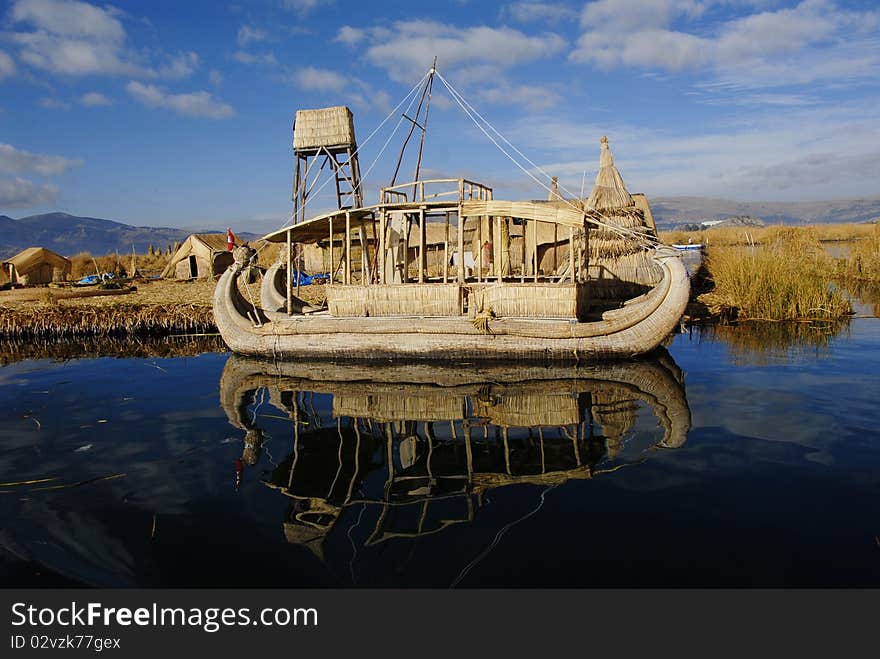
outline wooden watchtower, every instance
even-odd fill
[[[293,130],[293,147],[296,158],[296,165],[292,194],[294,223],[304,221],[306,203],[325,167],[329,164],[335,181],[338,209],[358,208],[363,206],[357,150],[352,111],[344,105],[320,109],[300,110],[296,112]],[[315,163],[320,162],[319,168],[313,172]]]

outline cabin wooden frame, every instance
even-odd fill
[[[464,178],[419,180],[380,189],[380,203],[362,208],[336,210],[267,235],[266,241],[286,244],[287,263],[278,264],[292,273],[298,244],[315,244],[329,251],[330,275],[327,288],[327,308],[332,317],[433,316],[479,315],[549,318],[586,318],[589,306],[587,249],[588,229],[585,212],[565,202],[495,201],[492,188]],[[554,258],[555,270],[543,273],[538,260],[537,237],[541,224],[552,226],[554,236],[568,236],[564,258]],[[442,244],[442,266],[429,269],[427,235],[430,226],[441,226]],[[284,294],[287,315],[315,312],[296,301],[296,289],[288,276]],[[511,225],[521,226],[519,263],[510,263]],[[403,231],[395,231],[394,222],[407,224]],[[553,249],[560,252],[560,240],[554,242]],[[335,247],[342,237],[341,254]],[[416,240],[414,255],[411,241]]]

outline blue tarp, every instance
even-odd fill
[[[310,285],[314,283],[318,283],[322,280],[329,280],[330,276],[329,273],[324,273],[312,275],[307,275],[299,271],[295,271],[298,276],[300,286],[306,286]]]
[[[115,274],[111,272],[106,272],[100,275],[89,275],[84,277],[75,283],[81,285],[94,285],[107,280],[115,279]]]

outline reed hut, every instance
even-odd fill
[[[591,281],[595,281],[592,291],[594,298],[626,299],[645,291],[659,282],[661,274],[647,249],[629,237],[621,235],[610,228],[599,227],[590,230],[587,242]],[[644,195],[631,195],[614,163],[607,137],[603,136],[600,141],[600,163],[594,187],[585,202],[586,207],[601,212],[605,224],[643,234],[647,238],[655,237],[653,218]]]
[[[192,234],[184,241],[174,254],[162,274],[162,278],[191,279],[207,278],[221,275],[234,261],[233,255],[228,249],[226,234]]]
[[[71,262],[66,258],[48,249],[41,247],[30,247],[20,252],[3,263],[3,269],[12,284],[46,284],[66,280],[71,271]]]

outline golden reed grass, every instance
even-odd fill
[[[845,292],[830,284],[829,275],[831,260],[813,233],[799,228],[773,227],[773,232],[765,235],[766,242],[758,247],[729,247],[722,249],[709,249],[706,264],[714,283],[714,289],[699,298],[714,313],[730,315],[731,309],[739,319],[788,320],[812,320],[841,318],[853,312]]]
[[[660,232],[659,237],[665,244],[686,244],[690,238],[695,243],[710,246],[726,246],[767,244],[775,241],[780,231],[785,232],[796,230],[803,233],[820,242],[841,241],[853,241],[870,238],[876,233],[875,224],[844,223],[846,224],[819,224],[800,227],[789,227],[778,225],[759,227],[721,227],[692,232],[678,231],[670,231]]]

